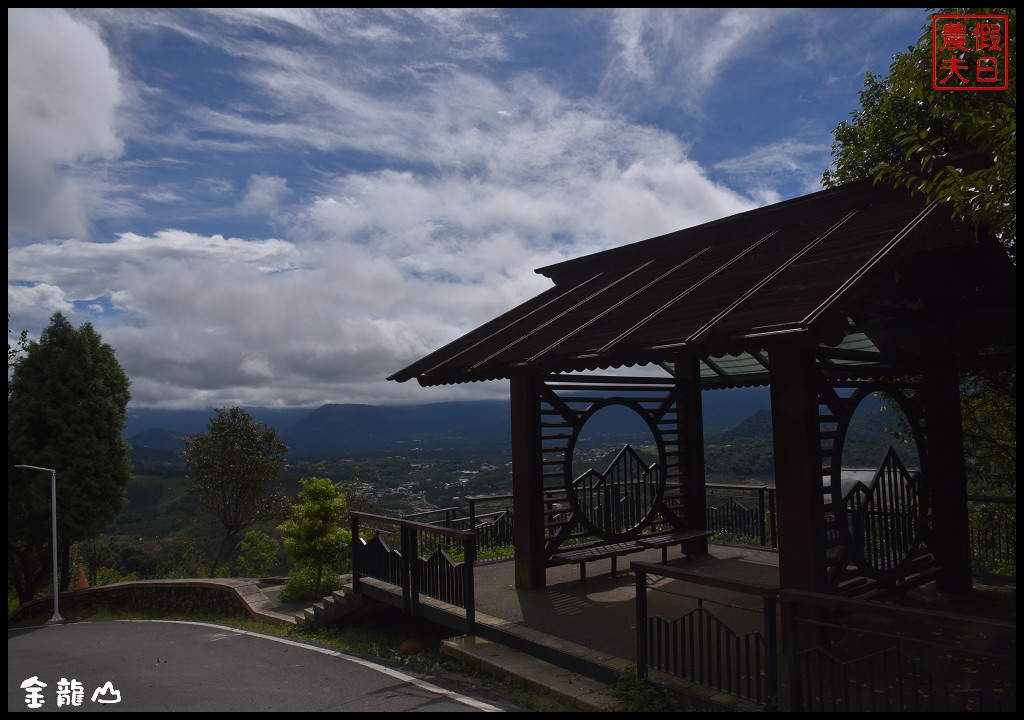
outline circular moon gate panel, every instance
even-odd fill
[[[926,516],[919,471],[916,467],[921,440],[921,429],[917,418],[907,411],[907,400],[899,390],[891,387],[874,386],[860,389],[849,398],[850,412],[839,434],[839,456],[843,461],[833,470],[832,483],[833,505],[841,508],[846,520],[838,526],[850,550],[850,558],[865,575],[877,579],[897,575],[903,566],[914,554],[921,542]],[[865,444],[862,427],[880,424],[884,421],[889,426],[898,427],[906,437],[875,445]],[[870,400],[878,392],[883,393],[890,411],[887,420],[873,415],[880,412]]]
[[[644,527],[655,511],[656,503],[663,495],[665,484],[665,455],[663,443],[657,427],[640,405],[625,398],[611,398],[596,403],[587,411],[568,444],[565,483],[567,494],[575,515],[590,533],[607,540],[635,535]]]

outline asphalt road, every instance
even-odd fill
[[[361,712],[447,712],[514,711],[518,708],[477,699],[359,657],[305,643],[213,624],[160,621],[115,621],[8,629],[8,711],[46,712],[103,711],[158,712],[236,711]],[[36,687],[34,694],[43,701],[32,708],[28,701],[33,691],[25,682]]]

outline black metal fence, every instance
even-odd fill
[[[773,589],[693,574],[674,567],[634,561],[631,565],[636,574],[637,673],[644,678],[653,670],[753,702],[765,709],[800,712],[1011,711],[1016,710],[1016,624],[804,592]],[[697,604],[672,621],[649,612],[652,593],[674,594],[671,607],[681,608],[680,595]],[[763,606],[759,623],[737,615],[736,608],[743,604],[727,600],[730,595],[760,597]],[[780,642],[780,629],[785,629],[785,642]],[[675,582],[651,582],[653,578]]]
[[[731,593],[759,596],[763,602],[760,610],[722,599],[713,600],[679,590],[653,590],[647,585],[650,576],[675,577],[671,572],[661,573],[664,567],[635,562],[630,564],[636,574],[637,674],[644,678],[652,670],[752,701],[769,709],[776,709],[778,689],[778,650],[776,616],[777,589],[709,577],[703,578],[704,585]],[[648,591],[671,593],[674,607],[689,600],[690,609],[671,621],[649,613]]]
[[[705,485],[707,492],[706,527],[716,533],[713,540],[724,543],[751,544],[773,549],[778,548],[778,532],[776,508],[776,492],[774,486],[761,486],[709,483]]]
[[[793,711],[824,712],[919,712],[1016,711],[1016,624],[940,612],[853,600],[784,589],[779,595],[787,630],[788,708]]]
[[[637,619],[637,673],[659,672],[744,699],[768,710],[809,711],[967,711],[1016,710],[1016,625],[920,609],[755,586],[748,583],[690,574],[681,566],[635,562]],[[488,632],[475,624],[473,572],[478,544],[513,555],[511,495],[468,497],[469,509],[447,508],[402,519],[352,512],[354,588],[368,595],[402,607],[410,615],[421,615],[466,633]],[[972,496],[972,508],[987,503],[1000,512],[988,515],[988,534],[972,533],[975,553],[986,552],[992,561],[1015,563],[1015,503]],[[715,486],[729,495],[717,507],[736,505],[736,492],[753,493],[749,507],[760,521],[750,525],[728,524],[720,537],[750,537],[743,528],[762,532],[770,548],[774,530],[774,487]],[[650,594],[667,592],[665,582],[649,582],[650,577],[686,583],[687,592],[674,591],[670,604],[674,613],[651,612]],[[701,596],[701,587],[755,598],[760,607]],[[735,622],[740,611],[757,617]],[[679,595],[689,597],[689,605],[679,602]]]
[[[400,605],[408,615],[424,617],[451,626],[453,622],[452,607],[461,609],[461,619],[456,628],[470,634],[475,628],[474,568],[476,537],[474,533],[430,524],[360,512],[351,512],[353,544],[353,589],[383,602]],[[427,602],[425,597],[444,605]]]
[[[476,535],[476,562],[506,558],[514,556],[512,494],[499,494],[501,495],[469,496],[464,498],[467,504],[465,508],[456,506],[404,515],[403,519],[463,531],[474,531]]]
[[[778,548],[778,524],[776,508],[776,490],[774,486],[707,483],[706,528],[715,532],[712,541],[723,544],[748,544],[770,549]],[[475,529],[477,536],[477,562],[514,556],[512,494],[466,496],[466,507],[455,506],[406,515],[405,519],[452,529],[467,531]],[[972,559],[978,569],[1015,574],[1016,554],[1016,497],[969,496]],[[545,502],[557,512],[558,498],[552,496],[553,500]]]
[[[979,569],[1015,573],[1016,559],[1016,497],[968,496],[970,523],[970,535],[973,561]]]

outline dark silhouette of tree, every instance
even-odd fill
[[[187,470],[186,486],[189,493],[194,495],[202,508],[220,525],[224,534],[210,567],[210,577],[214,575],[225,548],[231,540],[257,522],[280,519],[289,507],[281,490],[273,488],[273,484],[285,471],[284,455],[289,450],[273,428],[257,421],[241,407],[229,409],[218,409],[208,425],[209,432],[186,438],[183,457]]]
[[[965,14],[965,9],[941,9],[929,16],[917,44],[895,55],[887,76],[868,73],[860,95],[861,107],[834,129],[833,166],[824,173],[823,184],[830,187],[858,180],[872,179],[924,194],[930,200],[944,203],[976,233],[990,233],[1002,243],[1015,264],[1016,245],[1016,76],[1012,66],[1016,53],[1016,8],[973,8],[967,14],[1008,16],[1009,30],[1003,37],[1012,64],[1006,91],[941,91],[932,88],[932,17],[936,14]],[[1014,491],[1016,474],[1016,369],[975,372],[961,379],[961,407],[965,446],[976,492]],[[976,61],[977,52],[967,51],[966,61]]]
[[[886,77],[869,72],[860,95],[861,108],[834,129],[833,166],[824,173],[823,184],[830,187],[857,180],[873,179],[922,193],[930,200],[946,203],[955,215],[980,231],[995,234],[1015,258],[1016,230],[1016,74],[1011,70],[1016,54],[1016,8],[975,8],[969,14],[1009,16],[1009,34],[1004,39],[1012,63],[1006,91],[954,91],[933,89],[931,80],[933,58],[931,17],[940,14],[964,13],[963,9],[942,9],[929,16],[917,44],[895,55]],[[967,51],[968,61],[983,53]]]
[[[122,438],[130,395],[130,381],[115,357],[115,352],[87,322],[77,329],[60,313],[55,313],[39,340],[25,343],[17,357],[9,357],[8,418],[8,575],[22,602],[31,599],[50,575],[51,496],[49,479],[43,473],[14,469],[18,463],[54,469],[57,473],[58,549],[62,559],[61,588],[68,588],[71,544],[97,536],[122,510],[131,473],[128,444]]]

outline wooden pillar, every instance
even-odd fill
[[[682,464],[681,471],[686,484],[687,520],[689,530],[706,529],[707,523],[704,448],[701,389],[699,359],[691,356],[675,358],[675,368],[678,441]],[[687,542],[686,555],[708,554],[707,538]]]
[[[519,376],[510,379],[513,480],[513,504],[515,556],[515,588],[526,590],[543,589],[546,585],[546,570],[544,552],[543,480],[539,398],[541,380],[534,376]]]
[[[924,472],[932,505],[932,549],[940,567],[940,573],[936,579],[936,589],[942,592],[965,593],[973,589],[966,476],[960,398],[959,376],[954,364],[955,355],[952,335],[945,327],[937,326],[930,331],[929,346],[931,362],[925,376],[923,392],[926,432],[926,446]]]
[[[818,434],[818,402],[815,386],[816,370],[813,352],[810,348],[788,345],[769,349],[775,480],[777,500],[780,584],[782,588],[827,592],[825,556],[824,514],[820,446]]]

